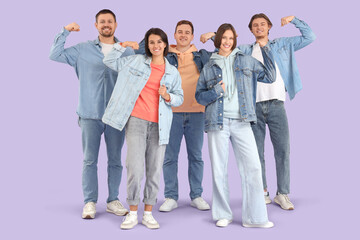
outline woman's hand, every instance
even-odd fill
[[[162,97],[163,98],[168,102],[170,101],[170,96],[167,92],[166,86],[164,84],[162,85],[161,85],[158,91],[159,93]]]

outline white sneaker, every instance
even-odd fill
[[[152,214],[145,214],[143,215],[142,224],[145,225],[147,228],[152,229],[157,229],[161,226],[159,224],[155,219]]]
[[[233,221],[231,220],[225,219],[221,219],[216,222],[216,226],[221,227],[226,227]]]
[[[265,192],[267,193],[264,193],[265,201],[266,204],[270,204],[272,201],[269,195],[269,192]]]
[[[275,203],[277,203],[282,209],[287,210],[294,210],[294,206],[287,195],[285,194],[278,194],[274,199]]]
[[[274,227],[274,223],[269,221],[267,223],[263,224],[252,224],[242,223],[243,227],[252,228],[270,228]]]
[[[123,216],[127,214],[128,212],[128,211],[122,204],[119,200],[115,200],[108,203],[107,202],[107,207],[106,211],[114,214],[119,216]]]
[[[175,200],[170,198],[166,198],[163,204],[160,206],[159,211],[165,212],[169,212],[178,207],[177,202]]]
[[[198,197],[191,201],[191,206],[196,208],[200,210],[209,210],[210,208],[209,204],[201,197]]]
[[[93,219],[95,218],[96,210],[96,205],[95,207],[96,203],[94,202],[90,202],[86,203],[83,209],[82,216],[83,219]]]
[[[131,229],[138,224],[138,221],[137,214],[134,214],[128,213],[125,218],[120,227],[122,228],[120,229]]]

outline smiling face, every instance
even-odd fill
[[[174,37],[176,41],[178,47],[188,47],[193,39],[194,37],[191,26],[188,24],[182,24],[178,26],[177,25],[176,31],[174,35]]]
[[[150,33],[148,40],[148,47],[152,55],[157,57],[159,56],[163,56],[164,54],[164,49],[166,48],[166,44],[161,38],[159,35],[151,34]]]
[[[221,41],[220,47],[219,50],[219,54],[223,56],[227,56],[232,52],[234,43],[234,35],[233,31],[229,29],[230,30],[226,30],[222,36]]]
[[[271,30],[271,26],[269,26],[267,20],[263,18],[257,18],[253,20],[251,27],[251,31],[255,37],[256,39],[267,38],[267,37],[269,33],[270,28]]]
[[[115,21],[114,16],[109,13],[105,13],[107,14],[100,14],[97,19],[97,21],[95,24],[96,27],[100,35],[107,38],[109,37],[113,37],[115,31],[117,26],[117,24]]]

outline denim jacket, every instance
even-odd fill
[[[277,64],[285,84],[285,87],[288,93],[291,100],[295,97],[296,93],[297,93],[302,89],[302,85],[298,69],[295,58],[294,52],[308,45],[316,39],[315,35],[309,26],[303,21],[295,17],[291,22],[295,27],[299,29],[302,35],[293,37],[284,37],[272,40],[268,42],[266,46],[270,48],[275,61]],[[247,55],[251,56],[254,44],[240,45],[239,48],[242,51]]]
[[[119,72],[117,81],[108,105],[102,118],[103,122],[117,129],[122,130],[125,126],[131,114],[140,93],[146,84],[150,76],[151,70],[150,64],[152,58],[145,55],[136,55],[120,58],[125,49],[118,44],[114,44],[114,48],[104,59],[104,64],[115,71]],[[165,85],[170,96],[170,102],[166,102],[160,95],[159,100],[159,145],[167,144],[169,140],[170,130],[173,116],[171,107],[181,106],[183,99],[183,91],[181,87],[181,78],[179,73],[176,68],[169,64],[170,63],[165,59],[165,72],[160,82],[160,85]]]
[[[241,120],[247,122],[256,122],[256,115],[255,111],[256,101],[256,91],[257,81],[268,83],[274,82],[276,77],[275,66],[269,51],[262,48],[262,52],[264,57],[264,65],[251,56],[245,55],[240,51],[236,54],[233,68],[235,72],[235,77],[239,104],[240,110]],[[223,128],[223,111],[224,113],[223,98],[224,92],[221,85],[219,83],[222,79],[222,69],[211,59],[204,67],[199,78],[195,95],[197,102],[207,107],[205,108],[205,132],[211,131],[222,130]]]
[[[210,52],[204,49],[200,49],[202,50],[192,52],[194,57],[193,58],[199,72],[200,74],[204,66],[209,60],[209,59],[211,56],[212,52]],[[166,57],[170,64],[178,68],[178,59],[177,54],[169,51]],[[135,53],[138,54],[145,54],[145,40],[143,39],[139,44],[139,50],[135,50]]]
[[[77,113],[81,118],[101,120],[116,82],[118,73],[105,66],[103,62],[104,55],[101,51],[100,42],[98,38],[96,40],[80,43],[74,46],[64,49],[66,39],[70,32],[63,28],[61,32],[56,35],[55,39],[50,51],[50,59],[58,62],[67,63],[74,68],[78,78],[80,86],[79,93],[79,101],[77,109]],[[123,55],[123,57],[130,55],[134,51],[128,47],[126,51]],[[115,37],[115,41],[118,42],[118,41]]]

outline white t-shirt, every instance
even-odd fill
[[[104,55],[104,56],[108,56],[107,55],[112,49],[114,45],[115,44],[108,44],[100,42],[100,44],[102,48],[102,50],[101,50]],[[117,44],[119,43],[114,43]]]
[[[257,91],[256,102],[269,101],[267,100],[277,99],[283,101],[285,101],[286,97],[286,94],[284,82],[281,76],[280,71],[275,61],[276,73],[276,78],[275,82],[271,83],[271,84],[259,82],[257,84]],[[261,50],[259,44],[257,43],[253,48],[252,57],[263,63],[263,58]]]

